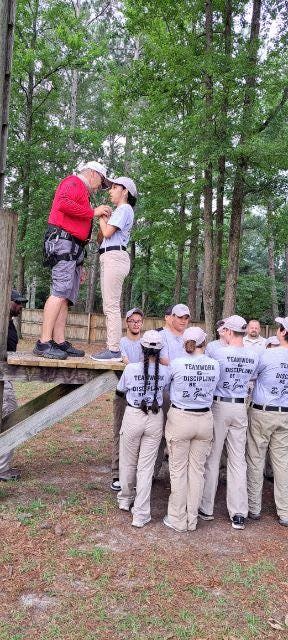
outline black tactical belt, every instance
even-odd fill
[[[140,406],[136,406],[132,405],[129,403],[127,403],[128,405],[129,406],[133,408],[134,409],[142,410]],[[148,411],[152,410],[152,407],[150,406],[148,407],[147,408]],[[163,407],[158,407],[161,408]]]
[[[125,246],[107,246],[109,247],[101,248],[99,249],[99,253],[100,255],[109,251],[115,250],[118,251],[125,251],[127,250]]]
[[[199,408],[198,409],[194,408],[182,408],[175,406],[177,405],[172,404],[171,406],[174,408],[187,412],[195,412],[199,413],[211,411],[209,407]]]
[[[48,224],[47,229],[48,232],[51,233],[55,231],[56,232],[59,239],[65,239],[73,242],[73,241],[82,247],[84,247],[89,241],[90,240],[83,241],[78,238],[70,233],[59,227],[55,225]]]
[[[265,405],[261,405],[253,403],[252,404],[252,408],[253,408],[265,411],[284,412],[288,413],[288,407],[282,407]]]
[[[232,403],[238,403],[245,404],[245,398],[236,398],[224,397],[216,396],[213,398],[215,402],[216,401]]]

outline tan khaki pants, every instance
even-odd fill
[[[118,493],[117,497],[120,508],[128,509],[134,500],[134,487],[136,478],[136,495],[133,510],[133,515],[138,521],[143,522],[147,521],[150,516],[150,497],[151,491],[153,470],[162,434],[163,426],[163,413],[161,408],[157,414],[153,414],[150,410],[146,416],[140,409],[127,406],[125,411],[120,434],[119,464],[120,470],[120,475],[119,479],[122,490]]]
[[[247,409],[245,404],[229,403],[215,401],[212,406],[212,410],[214,422],[214,438],[210,455],[207,459],[205,470],[205,481],[203,495],[200,508],[205,513],[213,515],[215,497],[218,483],[220,461],[224,443],[226,440],[227,458],[227,507],[231,520],[235,514],[240,514],[247,518],[248,512],[248,505],[245,452],[247,428]]]
[[[267,450],[269,451],[272,467],[274,474],[274,496],[278,517],[288,518],[288,413],[273,412],[269,412],[252,408],[251,413],[251,423],[248,431],[247,444],[247,477],[248,489],[249,511],[255,514],[260,513],[262,501],[263,473]]]
[[[106,318],[107,338],[107,347],[112,351],[119,351],[119,346],[122,333],[122,325],[120,305],[121,296],[123,283],[125,278],[128,274],[130,269],[130,259],[129,255],[126,251],[114,250],[101,254],[100,259],[100,277],[101,291],[103,303],[103,311]]]
[[[4,382],[3,407],[3,417],[5,417],[15,410],[17,409],[17,403],[12,383],[9,380]],[[11,467],[13,452],[9,452],[2,455],[0,455],[0,476],[5,477],[6,472],[8,472]]]
[[[168,519],[178,530],[195,530],[197,525],[198,511],[203,491],[205,462],[210,450],[213,433],[213,419],[212,412],[198,413],[188,412],[170,407],[168,414],[165,432],[169,455],[169,466],[171,485],[171,492],[168,504]]]
[[[112,454],[112,465],[111,463],[112,478],[119,478],[119,448],[120,432],[122,424],[124,414],[127,404],[126,397],[122,397],[115,394],[113,402],[113,431]]]

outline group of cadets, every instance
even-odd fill
[[[143,312],[138,308],[131,309],[126,316],[127,336],[121,340],[120,348],[126,367],[118,383],[114,403],[114,432],[111,488],[116,491],[119,509],[132,512],[132,526],[141,527],[151,521],[150,500],[152,482],[159,472],[164,456],[164,447],[167,447],[171,488],[164,525],[178,532],[196,530],[198,519],[213,520],[221,456],[225,444],[227,456],[227,508],[233,529],[244,529],[247,518],[259,520],[261,513],[263,474],[268,451],[274,475],[274,496],[279,525],[288,526],[288,318],[276,318],[277,334],[266,341],[260,334],[260,323],[254,319],[247,324],[244,318],[234,315],[217,322],[218,339],[207,344],[205,332],[199,327],[188,327],[190,316],[188,307],[182,303],[166,309],[164,326],[160,329],[146,331],[142,336]]]

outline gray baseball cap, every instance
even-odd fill
[[[266,341],[266,347],[270,345],[275,346],[275,347],[280,345],[280,342],[277,336],[273,335],[274,336],[270,336]]]
[[[288,330],[288,316],[286,317],[279,317],[275,318],[275,322],[282,325],[285,329],[287,332]]]
[[[137,197],[137,189],[135,183],[131,178],[123,176],[112,179],[111,179],[110,183],[113,184],[117,184],[125,187],[133,197]]]
[[[12,301],[18,304],[26,304],[28,301],[29,300],[15,289],[12,289],[11,294],[11,301]]]

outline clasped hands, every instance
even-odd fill
[[[108,205],[101,205],[95,208],[94,209],[94,217],[99,218],[100,218],[103,216],[107,219],[111,216],[112,210],[112,208]]]

